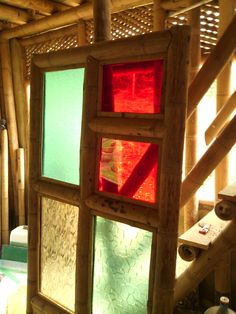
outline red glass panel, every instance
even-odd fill
[[[103,65],[103,76],[102,99],[102,105],[101,107],[102,111],[115,112],[151,113],[160,113],[160,103],[163,73],[163,60],[156,60],[152,61],[148,61],[119,64]]]
[[[100,160],[99,185],[99,191],[105,191],[140,200],[153,203],[156,201],[156,195],[158,159],[158,144],[153,144],[140,142],[126,141],[103,138],[102,140]]]

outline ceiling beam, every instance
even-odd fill
[[[26,24],[28,22],[32,20],[32,15],[25,11],[20,9],[11,7],[11,6],[0,4],[0,20],[2,20],[20,25]]]
[[[77,0],[55,0],[56,2],[66,5],[73,7],[77,6],[85,1]]]
[[[8,5],[17,7],[19,8],[32,10],[38,12],[42,14],[49,15],[58,11],[60,11],[68,9],[68,6],[65,5],[60,3],[53,2],[49,0],[23,0],[25,1],[19,0],[1,0],[1,3],[4,3]]]

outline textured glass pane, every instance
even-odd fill
[[[163,60],[153,60],[154,61],[131,62],[133,63],[114,64],[104,65],[103,70],[103,79],[102,102],[102,111],[119,112],[150,113],[160,113],[160,103],[163,72]]]
[[[158,145],[149,143],[117,140],[104,138],[102,140],[100,162],[99,187],[99,191],[104,191],[113,193],[144,201],[154,203],[156,200],[157,176],[158,160]]]
[[[152,236],[150,232],[135,228],[125,224],[111,221],[97,216],[95,230],[95,242],[94,271],[93,294],[93,314],[143,314],[147,313],[148,288],[151,248]]]
[[[43,171],[42,175],[46,177],[74,184],[79,184],[79,162],[80,140],[81,128],[82,108],[83,92],[84,70],[83,68],[45,73],[45,89],[44,112],[43,143]]]
[[[50,199],[46,198],[42,198],[42,211],[41,215],[42,219],[41,226],[41,277],[41,292],[47,297],[69,309],[74,311],[74,306],[75,300],[74,296],[75,292],[75,281],[76,247],[78,216],[79,209],[77,207]]]

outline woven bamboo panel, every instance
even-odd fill
[[[113,14],[112,17],[112,38],[115,39],[133,36],[147,33],[152,31],[153,27],[153,4],[140,7]],[[208,4],[201,7],[201,43],[202,53],[209,53],[216,43],[217,39],[217,34],[219,19],[219,5]],[[65,49],[78,46],[77,35],[66,36],[38,44],[29,46],[27,46],[25,50],[26,56],[26,77],[30,78],[30,64],[32,55],[36,54]],[[182,14],[177,16],[168,18],[166,22],[166,27],[169,28],[174,25],[182,25],[187,24],[187,14]],[[91,20],[86,21],[86,30],[87,40],[89,43],[93,43],[93,21]]]

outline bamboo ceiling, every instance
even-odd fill
[[[0,0],[0,28],[4,31],[14,28],[19,28],[23,25],[32,23],[36,20],[42,19],[59,12],[75,8],[81,6],[89,5],[86,0],[30,0]],[[111,0],[113,8],[112,21],[112,38],[114,39],[152,32],[153,24],[153,7],[152,0]],[[45,41],[36,40],[28,44],[25,40],[25,48],[27,63],[27,67],[26,76],[29,77],[30,62],[32,54],[37,53],[42,53],[50,51],[69,48],[78,46],[77,29],[72,24],[70,31],[63,35],[59,35],[55,38]],[[219,18],[219,8],[217,0],[213,0],[201,6],[201,43],[202,53],[208,53],[216,42]],[[167,20],[167,27],[177,24],[187,24],[187,13],[180,14],[172,16],[177,12],[189,7],[191,3],[205,2],[201,0],[163,0],[163,7],[168,11],[169,17]],[[92,19],[85,18],[87,40],[89,43],[93,42],[93,23]]]

